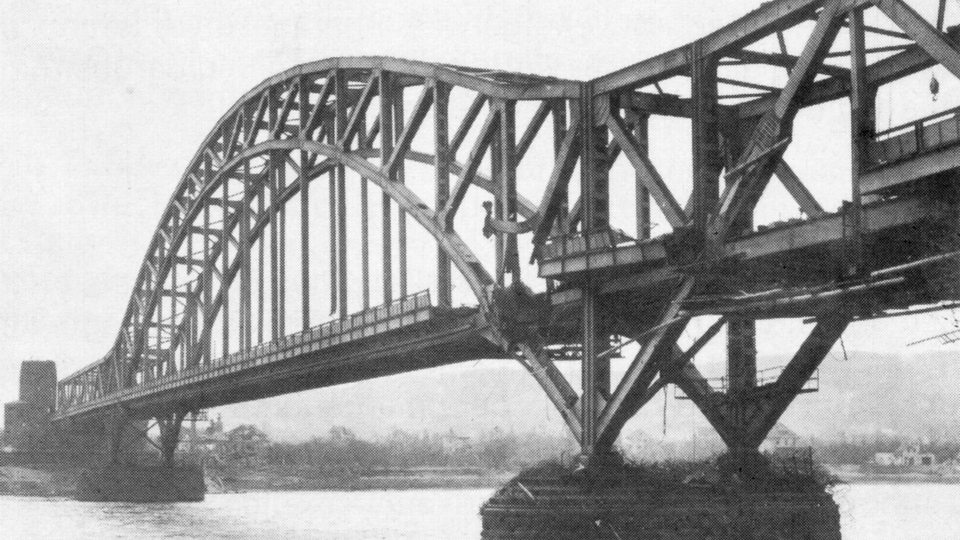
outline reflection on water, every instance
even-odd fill
[[[0,497],[0,539],[92,539],[123,538],[236,539],[273,537],[285,539],[388,540],[474,539],[480,536],[479,506],[493,493],[491,489],[473,490],[439,490],[214,494],[201,503],[160,504],[85,503],[62,499]],[[960,485],[938,485],[883,484],[839,487],[836,498],[841,510],[844,540],[915,540],[960,539]]]

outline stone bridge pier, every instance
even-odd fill
[[[78,470],[76,497],[81,500],[120,501],[191,501],[204,499],[204,480],[202,468],[192,465],[175,463],[175,454],[180,436],[180,428],[187,412],[159,413],[153,418],[145,419],[118,407],[101,414],[52,422],[55,410],[57,373],[55,362],[30,360],[21,363],[19,399],[5,405],[3,446],[9,461],[22,465],[42,464],[62,469]],[[159,436],[152,436],[155,427]]]
[[[196,464],[176,462],[175,455],[185,411],[158,415],[153,419],[145,420],[118,407],[101,417],[87,421],[87,429],[80,429],[81,434],[101,433],[105,462],[85,469],[79,475],[76,496],[78,500],[97,501],[154,502],[203,501],[205,492],[204,469]],[[157,438],[152,436],[153,427],[159,432]]]

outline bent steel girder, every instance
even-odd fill
[[[593,114],[589,126],[599,126],[596,147],[606,171],[621,153],[626,157],[636,174],[638,239],[649,237],[649,203],[656,202],[673,231],[683,234],[694,228],[692,247],[705,238],[704,246],[692,248],[689,256],[674,263],[667,255],[667,265],[679,265],[678,272],[696,280],[697,294],[710,295],[712,265],[720,266],[715,245],[753,230],[753,214],[770,178],[776,174],[808,219],[828,215],[782,157],[791,142],[794,118],[802,108],[849,96],[854,101],[850,117],[862,127],[853,129],[855,141],[872,135],[871,101],[876,88],[938,64],[960,77],[960,49],[955,42],[960,29],[935,28],[901,0],[814,0],[769,2],[738,21],[693,43],[593,80]],[[696,394],[704,382],[691,375],[695,367],[671,367],[669,350],[676,340],[664,327],[655,335],[665,335],[666,346],[644,348],[606,404],[599,409],[596,449],[602,452],[613,443],[623,425],[657,389],[670,382],[682,385],[730,445],[756,446],[809,377],[807,371],[791,377],[792,383],[773,386],[779,403],[747,427],[721,416],[713,397]],[[672,192],[674,186],[659,175],[647,154],[646,118],[657,115],[691,118],[694,129],[694,179],[691,200],[681,208]],[[560,238],[553,254],[562,270],[569,249],[590,251],[590,239],[602,236],[606,230],[583,223],[579,200],[565,220],[538,224],[535,242],[545,237],[544,231],[560,229],[573,235],[572,239]],[[765,64],[787,69],[786,83],[772,86],[718,76],[716,70],[747,64]],[[573,265],[568,277],[552,273],[547,275],[581,289],[580,299],[590,295],[590,278],[611,279],[612,268],[592,270],[589,263],[607,255],[583,256],[584,266]],[[867,8],[882,13],[898,30],[865,26],[859,16]],[[738,339],[753,341],[751,314],[730,313],[736,321]],[[819,361],[845,326],[844,321],[830,321],[838,334],[822,339],[816,354],[797,353]],[[806,35],[804,48],[792,54],[786,51],[782,35],[785,31]],[[690,78],[690,98],[666,93],[660,85]],[[765,38],[780,35],[781,52],[773,53],[748,48]],[[859,177],[854,167],[850,214],[860,212]],[[852,34],[849,51],[833,49],[840,29],[847,26]],[[863,44],[863,35],[904,40],[903,44]],[[753,89],[753,94],[720,95],[718,85]],[[828,58],[851,56],[851,68],[825,62]],[[656,328],[660,319],[645,322],[639,333]],[[704,132],[720,140],[716,149],[702,136]],[[846,265],[846,274],[860,272],[859,266]],[[736,104],[722,104],[723,97],[739,99]],[[590,181],[607,182],[600,172]],[[726,180],[726,189],[720,193],[718,180]],[[616,250],[610,246],[610,257],[616,260]],[[710,171],[701,179],[697,169]],[[893,53],[877,59],[877,53]],[[692,263],[691,271],[681,268]]]

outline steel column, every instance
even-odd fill
[[[227,225],[229,220],[229,183],[225,178],[222,184],[222,212],[221,233],[220,237],[222,262],[221,273],[221,290],[222,302],[221,306],[222,336],[222,357],[228,356],[229,352],[229,339],[230,335],[229,322],[229,293],[226,279],[229,269],[229,229]]]
[[[211,327],[212,307],[212,284],[215,261],[212,261],[210,231],[210,201],[203,204],[203,259],[204,263],[203,278],[203,323],[205,327]],[[212,180],[212,165],[209,156],[205,156],[203,162],[203,173],[204,185]],[[210,340],[206,340],[203,346],[203,363],[209,365],[212,353]]]
[[[591,233],[607,231],[608,223],[608,169],[605,159],[607,140],[607,128],[595,124],[597,99],[591,83],[584,83],[581,87],[581,93],[578,104],[581,134],[581,186],[582,214],[581,226],[589,249]],[[584,455],[593,457],[598,433],[599,391],[609,392],[609,360],[597,358],[602,342],[598,333],[597,290],[592,277],[588,277],[585,285],[582,289],[582,355],[581,378],[582,383],[581,406],[581,451]]]
[[[702,42],[698,41],[691,45],[691,88],[693,111],[691,125],[692,129],[693,183],[692,195],[693,205],[693,223],[696,230],[704,231],[711,215],[715,214],[719,196],[719,176],[723,167],[723,162],[719,146],[717,86],[717,63],[714,57],[704,55]]]
[[[368,177],[361,177],[360,190],[361,248],[361,269],[362,291],[362,301],[363,309],[368,309],[370,304],[369,239],[369,182]],[[362,118],[360,130],[360,148],[368,149],[372,141],[368,135],[366,129],[366,120]]]
[[[380,92],[380,112],[381,166],[386,163],[393,151],[394,141],[394,103],[392,74],[385,71],[379,74]],[[382,254],[383,282],[382,289],[383,303],[388,303],[393,300],[392,289],[392,235],[391,200],[385,192],[382,197]],[[388,179],[394,181],[395,176],[388,173]]]
[[[399,297],[403,299],[407,294],[407,223],[405,210],[398,206],[398,259]],[[393,88],[394,107],[393,112],[395,125],[393,135],[398,138],[404,133],[405,120],[404,111],[404,87],[396,84]],[[402,155],[395,167],[394,180],[400,183],[405,183],[405,160]]]
[[[310,160],[307,152],[301,149],[299,156],[300,215],[301,253],[301,294],[302,302],[301,317],[303,330],[310,329],[310,276],[309,201],[309,176]],[[301,77],[299,88],[299,121],[301,138],[306,138],[307,116],[309,112],[309,91],[307,78]]]
[[[651,238],[651,218],[650,193],[644,181],[644,177],[639,170],[635,170],[635,204],[636,238],[642,240]],[[649,115],[644,112],[637,111],[633,109],[626,109],[627,124],[632,127],[633,134],[637,142],[638,150],[645,156],[649,156]]]
[[[515,103],[511,101],[497,100],[495,106],[499,119],[499,127],[494,141],[491,147],[491,167],[494,172],[494,178],[496,189],[495,219],[515,222],[517,221],[515,138]],[[496,271],[498,283],[505,284],[505,274],[510,274],[512,283],[519,282],[519,261],[516,235],[502,232],[497,232],[497,260]]]
[[[448,114],[450,89],[449,85],[433,80],[434,104],[434,127],[435,149],[434,165],[435,173],[435,209],[442,209],[446,204],[450,195],[450,164],[451,160],[449,142]],[[452,285],[451,264],[449,258],[444,250],[438,247],[437,254],[437,304],[441,307],[452,307]]]
[[[875,89],[869,87],[866,82],[865,32],[863,18],[863,9],[853,9],[849,14],[851,77],[850,103],[851,107],[851,201],[850,210],[847,216],[851,237],[847,245],[845,276],[859,275],[864,271],[862,230],[862,201],[860,183],[862,173],[868,158],[867,145],[875,133],[874,116],[874,103]]]
[[[265,238],[261,235],[257,243],[257,279],[258,283],[257,290],[257,343],[264,343],[265,307],[265,274],[266,270],[265,261]],[[258,178],[257,193],[257,212],[258,218],[266,215],[266,186],[269,180],[265,181],[262,177]]]
[[[252,191],[249,161],[245,161],[243,168],[243,202],[240,211],[239,243],[238,254],[241,258],[240,311],[239,315],[240,321],[240,350],[248,350],[252,344],[251,291],[250,236],[250,206],[252,202]]]
[[[281,205],[278,200],[277,217],[278,222],[277,241],[278,272],[277,291],[278,332],[280,336],[285,335],[286,281],[286,259],[285,255],[286,243],[286,218],[285,205]],[[286,162],[283,152],[278,152],[273,158],[277,164],[277,194],[283,193],[286,189]]]
[[[567,134],[567,103],[563,100],[556,100],[551,103],[551,108],[553,124],[553,141],[554,155],[555,159],[560,155],[563,142]],[[569,201],[568,190],[565,188],[558,193],[558,198],[557,205],[558,209],[555,221],[557,225],[554,232],[558,234],[564,234],[568,232],[565,227],[568,220],[569,208],[568,209]]]

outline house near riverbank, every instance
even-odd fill
[[[196,423],[192,423],[181,430],[181,439],[178,451],[187,456],[194,456],[207,466],[222,464],[228,451],[228,445],[229,439],[228,435],[224,430],[222,420],[218,414],[216,419],[209,422],[209,425],[201,429],[197,428]]]
[[[928,452],[922,452],[919,444],[911,444],[902,447],[893,452],[876,452],[873,459],[873,464],[883,467],[904,467],[922,470],[932,470],[938,466],[937,460],[935,454]]]
[[[781,423],[777,423],[767,437],[760,447],[761,451],[767,452],[773,454],[793,454],[806,447],[802,445],[801,437],[788,427]]]

